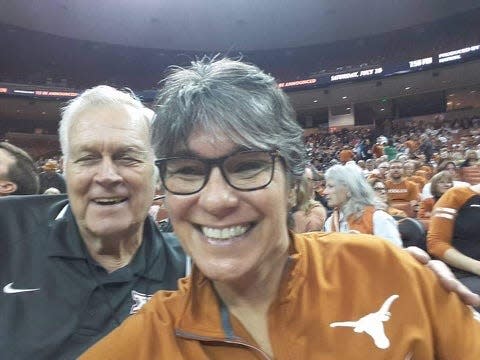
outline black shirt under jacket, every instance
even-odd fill
[[[144,228],[144,241],[130,264],[109,274],[90,257],[80,236],[77,225],[64,196],[33,195],[29,196],[10,196],[0,199],[0,302],[0,359],[75,359],[86,349],[113,329],[130,314],[138,311],[156,290],[176,290],[177,279],[185,275],[185,256],[173,234],[161,234],[151,217],[147,217]]]

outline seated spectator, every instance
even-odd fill
[[[39,182],[38,177],[35,171],[35,166],[31,157],[23,150],[7,142],[0,142],[0,196],[15,195],[26,195],[37,194],[39,190]]]
[[[383,180],[386,180],[390,169],[390,163],[386,161],[383,161],[378,164],[377,168],[379,171],[378,175],[376,176]]]
[[[425,185],[427,181],[425,177],[417,175],[416,176],[417,169],[416,171],[417,164],[415,161],[411,160],[406,162],[405,162],[403,166],[404,172],[404,178],[409,181],[416,183],[418,185],[418,189],[422,189],[424,185]]]
[[[390,215],[394,217],[400,218],[407,217],[407,215],[404,211],[395,208],[390,205],[389,200],[387,194],[387,189],[383,180],[376,178],[367,179],[374,192],[379,201],[377,207],[385,211]]]
[[[71,101],[64,110],[59,130],[60,142],[65,159],[65,175],[68,186],[68,199],[61,195],[13,196],[0,199],[0,282],[4,287],[0,302],[0,357],[4,359],[75,360],[87,348],[119,325],[126,318],[140,309],[158,289],[177,289],[177,279],[185,275],[185,257],[178,244],[170,235],[162,234],[148,214],[157,184],[158,172],[154,163],[155,157],[151,142],[151,117],[146,116],[143,104],[130,95],[102,84],[86,91]]]
[[[407,247],[410,246],[416,246],[426,251],[426,246],[425,242],[426,238],[426,232],[422,224],[410,217],[402,210],[390,206],[386,190],[386,186],[382,180],[373,178],[368,181],[374,190],[379,202],[376,207],[385,211],[389,214],[396,220],[398,229],[402,240],[403,246]]]
[[[339,160],[342,164],[346,164],[347,162],[352,160],[355,158],[355,154],[349,147],[345,145],[339,153]]]
[[[61,193],[66,193],[66,185],[64,177],[58,172],[59,168],[57,160],[50,159],[42,166],[43,172],[39,173],[40,187],[40,193],[45,193],[46,190],[50,188],[55,188]]]
[[[396,158],[398,152],[393,140],[393,139],[390,138],[388,141],[388,145],[384,148],[384,153],[387,157],[387,161],[390,161]]]
[[[320,202],[314,200],[314,194],[313,183],[315,180],[310,179],[311,173],[305,173],[298,186],[296,193],[296,200],[294,208],[292,210],[292,217],[293,223],[292,230],[297,233],[301,233],[313,231],[321,231],[323,228],[327,214],[325,209]]]
[[[376,204],[374,192],[366,180],[358,170],[348,166],[334,165],[325,172],[326,184],[325,193],[328,205],[334,209],[333,214],[325,221],[325,231],[346,232],[369,234],[373,234],[388,240],[398,246],[402,246],[401,238],[394,219],[387,213],[384,210],[376,208]]]
[[[444,160],[438,165],[437,169],[437,173],[445,170],[449,172],[453,179],[453,187],[467,187],[471,185],[467,182],[458,180],[459,176],[455,162],[451,160]],[[424,186],[422,190],[421,199],[425,199],[429,198],[433,196],[431,192],[431,181]]]
[[[478,241],[480,232],[480,184],[469,187],[454,187],[448,190],[436,203],[431,217],[430,226],[427,238],[428,251],[433,255],[441,259],[446,263],[451,266],[457,277],[466,285],[475,291],[480,291],[480,242]]]
[[[446,171],[441,171],[432,177],[430,184],[432,197],[424,199],[420,202],[419,209],[417,216],[420,219],[429,219],[434,205],[443,194],[449,189],[453,186],[453,178],[450,172]]]
[[[404,177],[403,166],[402,162],[396,160],[390,161],[389,179],[385,183],[389,200],[392,204],[396,202],[409,202],[414,209],[418,205],[419,195],[418,185],[414,183],[405,179]]]
[[[461,165],[459,166],[463,167],[467,167],[476,166],[478,165],[478,155],[476,150],[467,150],[465,153],[465,159]]]

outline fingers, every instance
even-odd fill
[[[404,249],[406,251],[410,253],[416,260],[425,265],[431,260],[430,256],[423,250],[417,247],[412,246]]]
[[[454,275],[447,265],[441,261],[437,260],[430,260],[427,265],[436,274],[442,285],[446,290],[451,291],[457,293],[465,304],[475,306],[480,306],[480,296],[474,293],[459,281]]]

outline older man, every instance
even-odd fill
[[[0,196],[15,195],[27,195],[39,193],[39,181],[38,176],[35,171],[35,167],[32,158],[23,150],[7,142],[0,142]]]
[[[88,90],[69,104],[64,110],[60,128],[60,140],[65,159],[65,172],[69,198],[52,204],[52,196],[17,197],[1,202],[0,230],[1,228],[0,275],[3,292],[0,296],[0,357],[6,359],[74,359],[85,349],[117,326],[129,315],[138,311],[154,292],[160,289],[176,289],[177,278],[184,276],[185,258],[174,239],[163,237],[147,214],[153,199],[157,177],[150,138],[150,121],[141,102],[128,95],[105,85]]]

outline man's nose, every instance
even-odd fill
[[[117,167],[113,160],[108,158],[106,159],[102,159],[98,167],[98,169],[95,175],[95,181],[101,184],[106,185],[113,183],[121,182],[122,178],[120,174]]]

